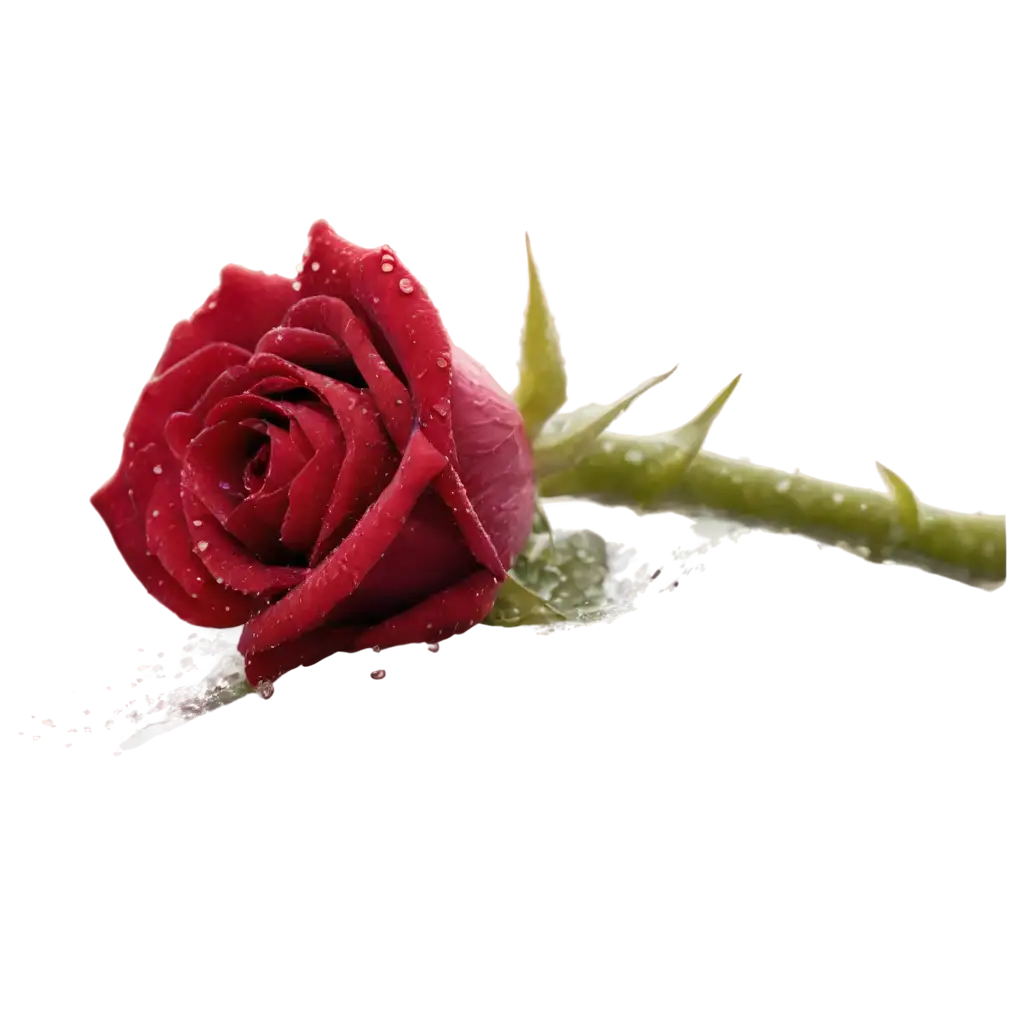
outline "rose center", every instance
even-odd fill
[[[251,494],[258,493],[264,486],[266,474],[270,460],[270,443],[269,438],[262,436],[254,440],[255,452],[251,454],[243,470],[243,483],[247,492]]]

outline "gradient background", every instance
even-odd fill
[[[23,6],[2,16],[3,260],[7,413],[4,451],[5,629],[3,922],[8,1020],[485,1021],[1019,1021],[1022,1017],[1022,711],[1017,584],[990,594],[904,568],[874,566],[796,538],[748,535],[714,549],[678,588],[611,624],[546,636],[481,628],[441,646],[338,658],[284,680],[270,703],[249,699],[117,758],[56,739],[75,714],[130,684],[139,649],[177,651],[186,633],[124,569],[88,497],[114,470],[128,413],[172,326],[205,299],[225,262],[291,274],[317,217],[364,246],[390,242],[429,290],[454,338],[512,389],[526,282],[523,230],[528,230],[570,367],[570,405],[607,400],[678,361],[681,370],[626,415],[624,429],[658,431],[684,422],[739,371],[745,378],[709,436],[709,450],[879,490],[875,458],[905,477],[923,502],[966,511],[1008,512],[1019,482],[1016,352],[1021,336],[1020,38],[1003,3],[569,4],[336,3]],[[685,522],[566,507],[556,517],[635,544],[666,544]],[[41,742],[19,735],[32,715],[57,721]]]

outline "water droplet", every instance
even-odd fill
[[[151,514],[153,518],[155,518],[159,516],[159,510],[153,510]]]
[[[428,652],[429,651],[436,654],[439,650],[439,643],[431,643],[427,645]]]
[[[217,305],[217,301],[215,300],[211,300],[208,304],[208,309],[211,310],[215,309]]]
[[[399,288],[403,293],[408,294],[412,293],[414,289],[413,282],[408,278],[402,278],[399,282]]]
[[[442,357],[439,357],[436,362],[438,367],[442,369],[446,368],[448,364],[446,359]]]
[[[439,403],[437,403],[432,406],[434,412],[441,418],[446,418],[448,414],[448,410],[444,406]]]
[[[231,486],[229,482],[225,481],[221,481],[218,486],[223,490],[230,490]]]
[[[395,405],[403,405],[403,400],[401,399],[396,399]]]
[[[382,648],[378,645],[374,645],[372,649],[374,653],[380,653],[380,652]]]
[[[293,281],[291,286],[293,290],[297,292],[301,290],[301,282],[297,280]]]
[[[274,694],[274,686],[272,682],[269,682],[264,684],[260,687],[258,692],[263,699],[270,699]]]
[[[154,474],[158,475],[162,474],[163,470],[162,465],[155,465],[152,470]]]
[[[787,479],[783,479],[778,481],[774,488],[776,492],[781,493],[779,494],[785,493],[791,489],[791,481]]]
[[[394,252],[393,248],[386,244],[381,246],[382,253],[387,254],[393,257],[394,256]]]
[[[310,265],[310,267],[313,272],[317,272],[320,268],[319,262],[313,261]]]
[[[199,552],[203,552],[209,547],[209,543],[206,541],[200,541],[197,545],[197,549]]]
[[[628,463],[636,465],[642,463],[644,460],[643,452],[637,449],[631,449],[625,453],[625,459]]]
[[[845,499],[843,494],[836,492],[832,494],[832,499],[835,504],[842,504]]]
[[[381,669],[377,669],[370,673],[370,678],[375,680],[379,680],[385,678],[386,674],[385,670]]]
[[[192,521],[194,526],[199,527],[203,526],[203,521],[200,519],[196,519]]]
[[[394,269],[394,265],[390,262],[381,262],[381,271],[385,273],[391,273]]]
[[[867,503],[861,503],[859,507],[860,511],[865,511],[869,508],[868,507]]]

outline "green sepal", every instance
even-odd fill
[[[495,603],[484,621],[487,625],[508,627],[524,625],[542,625],[565,621],[566,616],[560,612],[536,592],[519,581],[510,571],[498,593]]]
[[[535,474],[538,479],[569,469],[589,449],[593,442],[640,396],[676,372],[674,367],[665,373],[651,378],[608,405],[589,404],[569,413],[552,417],[534,441],[533,449]]]
[[[567,377],[557,331],[542,288],[527,233],[526,239],[529,279],[529,293],[520,343],[519,378],[513,397],[523,417],[528,437],[532,440],[551,416],[565,403],[567,395]]]

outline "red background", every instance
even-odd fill
[[[1024,18],[1011,14],[885,14],[852,15],[67,15],[0,14],[0,417],[3,421],[0,742],[0,1021],[747,1020],[1018,1020],[1024,996],[1016,955],[1024,891],[1023,774],[1017,765],[341,765],[190,765],[99,762],[15,743],[10,732],[25,709],[71,706],[70,688],[130,673],[135,639],[176,632],[141,600],[84,499],[117,444],[117,418],[168,318],[196,301],[223,256],[293,249],[310,215],[918,215],[1024,214]],[[501,332],[516,289],[501,255],[477,283],[504,296],[479,324],[460,259],[432,257],[415,253],[466,331]]]

